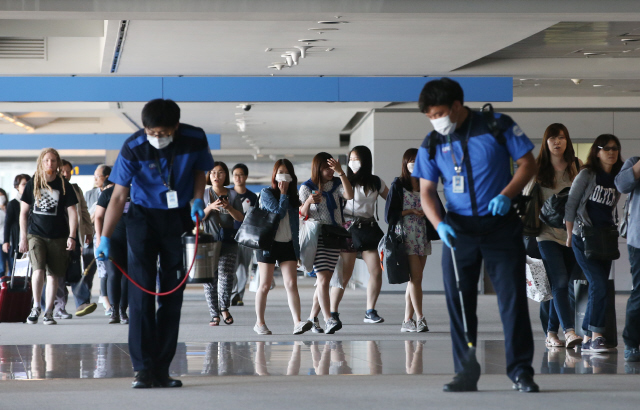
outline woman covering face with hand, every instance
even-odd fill
[[[254,328],[255,332],[262,335],[272,334],[265,322],[265,313],[267,297],[273,278],[275,264],[278,263],[282,273],[284,284],[287,294],[289,306],[294,324],[293,334],[300,334],[304,333],[312,328],[312,322],[308,320],[302,322],[301,315],[300,299],[297,284],[297,263],[300,254],[299,237],[298,239],[299,225],[298,210],[300,206],[300,201],[297,194],[297,180],[292,163],[286,159],[280,159],[275,164],[273,169],[271,187],[263,189],[260,196],[259,204],[260,208],[279,215],[279,222],[272,248],[268,251],[257,251],[257,257],[260,276],[260,285],[256,293],[256,301],[255,306],[257,319]]]

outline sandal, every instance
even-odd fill
[[[229,314],[228,310],[223,311],[221,312],[226,312],[228,316],[225,318],[223,320],[225,324],[230,325],[234,323],[234,320],[230,313]]]
[[[567,349],[570,349],[575,347],[583,342],[583,338],[574,333],[569,333],[571,334],[565,334],[565,345]]]
[[[209,325],[212,326],[218,326],[220,322],[220,318],[218,317],[212,317],[210,322]]]
[[[545,341],[545,345],[548,347],[562,347],[563,343],[561,342],[557,336],[557,334],[554,334],[552,332],[548,332],[548,335]],[[554,336],[550,336],[553,334]]]

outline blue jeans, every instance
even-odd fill
[[[9,255],[1,250],[0,251],[0,276],[10,276],[12,267],[10,263],[9,265],[7,269],[6,265],[8,261],[10,262],[9,257]]]
[[[583,330],[601,333],[605,332],[607,301],[606,303],[607,284],[611,269],[612,261],[606,261],[590,260],[586,259],[584,252],[584,243],[582,238],[574,235],[572,237],[572,247],[577,261],[584,273],[589,283],[589,294],[587,307],[582,327]]]
[[[574,255],[572,249],[553,241],[540,241],[538,245],[552,290],[553,298],[550,302],[549,317],[547,331],[558,333],[560,323],[565,333],[575,328],[575,312],[573,296],[569,289],[572,288],[571,278],[579,272],[579,268]]]
[[[627,302],[626,313],[626,320],[623,335],[625,346],[638,348],[640,344],[640,249],[630,246],[628,246],[630,264],[631,266],[631,270],[633,289]]]

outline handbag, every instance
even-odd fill
[[[538,183],[534,182],[530,192],[528,196],[523,196],[523,198],[528,198],[524,206],[523,214],[521,218],[523,225],[523,236],[537,237],[540,233],[542,229],[541,221],[539,217],[541,208],[541,189]]]
[[[235,236],[235,240],[239,245],[254,249],[269,251],[273,245],[279,221],[279,215],[257,207],[253,207],[247,212],[242,223]]]
[[[378,247],[382,268],[386,272],[389,284],[401,284],[410,281],[410,273],[408,259],[402,234],[396,233],[396,225],[389,225],[388,231],[381,240]]]
[[[618,241],[619,233],[616,225],[612,225],[605,227],[598,227],[582,226],[582,236],[584,243],[584,251],[586,259],[591,260],[599,260],[608,261],[620,259],[620,252],[618,248]]]
[[[332,249],[339,249],[341,250],[347,248],[347,239],[352,238],[351,234],[344,227],[340,226],[326,224],[321,225],[320,233],[322,237],[323,245],[325,248]]]
[[[537,302],[544,302],[552,299],[552,293],[551,288],[545,268],[542,260],[531,258],[527,256],[526,261],[526,271],[527,297]]]
[[[540,220],[547,225],[554,228],[566,229],[564,221],[565,209],[566,203],[568,199],[570,188],[566,187],[556,194],[553,195],[546,200],[542,206],[539,217]]]
[[[377,222],[374,218],[369,218],[367,219],[358,219],[351,224],[348,231],[350,232],[354,249],[358,251],[376,250],[384,234]]]

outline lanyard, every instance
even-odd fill
[[[164,186],[170,190],[172,189],[171,184],[173,164],[175,159],[176,153],[175,147],[174,147],[170,163],[168,165],[168,175],[167,179],[165,179],[161,166],[159,158],[157,151],[155,153],[155,163],[161,178]]]
[[[469,125],[467,131],[466,137],[464,141],[460,141],[463,148],[463,153],[459,166],[456,159],[454,150],[450,134],[447,135],[447,140],[450,146],[451,150],[451,154],[455,172],[459,175],[462,170],[462,165],[465,159],[465,147],[468,141],[469,137],[470,130],[472,126],[472,115],[473,114],[469,113]]]

